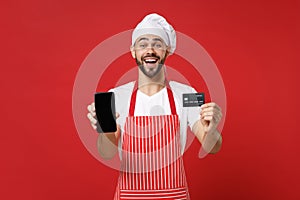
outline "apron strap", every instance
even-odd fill
[[[137,89],[135,89],[132,94],[131,96],[130,105],[129,112],[129,116],[134,116],[135,106],[136,101]]]
[[[170,105],[171,114],[174,115],[176,115],[176,108],[173,94],[172,90],[171,90],[169,85],[167,81],[167,92]],[[129,112],[129,116],[134,116],[135,107],[137,92],[137,91],[139,89],[135,88],[131,96]]]
[[[176,109],[174,98],[172,90],[168,87],[167,90],[169,100],[171,112],[172,115],[176,115],[177,114]]]

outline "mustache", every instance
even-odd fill
[[[150,57],[153,58],[157,58],[159,61],[160,57],[153,53],[150,54],[148,54],[142,57],[142,60],[146,60],[145,59]]]

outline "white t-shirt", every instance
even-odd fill
[[[180,131],[181,153],[183,154],[185,147],[187,135],[187,129],[188,125],[192,130],[194,123],[200,119],[200,107],[183,107],[182,94],[187,93],[196,93],[195,89],[187,85],[179,83],[174,81],[170,81],[169,84],[171,89],[173,93],[176,110],[179,117],[180,123]],[[163,115],[167,115],[171,114],[170,105],[169,101],[166,87],[157,93],[151,96],[146,95],[138,90],[136,98],[136,102],[134,116],[146,116]],[[130,82],[120,86],[110,90],[110,91],[115,93],[115,102],[116,110],[121,116],[117,119],[117,123],[121,126],[121,135],[124,131],[124,126],[126,119],[128,115],[131,97],[134,88],[135,82]],[[121,149],[121,139],[118,147]]]
[[[166,115],[170,115],[171,113],[170,105],[168,96],[167,89],[165,86],[163,89],[151,96],[149,96],[145,94],[139,90],[138,89],[136,99],[135,110],[134,115],[137,116],[153,116]]]

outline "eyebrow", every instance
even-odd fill
[[[163,42],[162,39],[158,38],[153,38],[153,41],[158,41]]]
[[[137,42],[139,42],[143,40],[148,40],[149,42],[149,39],[145,37],[140,38]]]
[[[139,42],[143,40],[145,40],[149,41],[149,38],[143,37],[141,38],[136,42]],[[156,41],[164,42],[161,40],[163,39],[158,38],[154,38],[151,40]]]

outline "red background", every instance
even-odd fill
[[[1,130],[0,149],[1,153],[0,178],[0,199],[58,199],[112,199],[117,180],[118,172],[103,165],[89,154],[79,139],[72,116],[72,90],[77,71],[88,53],[102,41],[117,33],[133,28],[142,17],[150,12],[157,12],[165,16],[177,30],[188,35],[197,41],[206,49],[217,65],[225,83],[227,98],[227,114],[223,132],[224,142],[222,151],[199,160],[197,154],[200,146],[195,140],[184,156],[190,192],[192,199],[299,199],[300,178],[299,145],[299,133],[297,125],[299,118],[299,34],[300,2],[295,0],[262,1],[258,0],[246,1],[119,1],[57,1],[1,1],[1,77],[0,81],[1,97]],[[127,56],[128,60],[120,61],[122,65],[133,66],[135,62]]]

